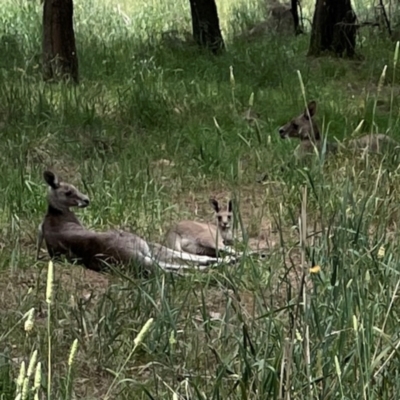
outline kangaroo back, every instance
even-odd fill
[[[366,149],[373,153],[377,153],[384,152],[390,149],[399,145],[399,143],[387,135],[383,134],[369,134],[363,136],[359,138],[353,139],[349,141],[349,144],[352,149]]]

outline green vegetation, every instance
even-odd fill
[[[349,137],[363,118],[363,131],[386,132],[399,140],[399,67],[394,62],[395,44],[367,28],[360,30],[359,50],[363,60],[306,59],[309,36],[272,35],[250,42],[234,38],[240,30],[262,19],[261,7],[229,0],[217,1],[228,52],[217,59],[190,45],[171,45],[161,33],[171,29],[190,30],[189,1],[129,1],[109,4],[93,1],[75,1],[75,23],[81,82],[77,87],[60,84],[44,84],[41,79],[41,11],[39,2],[6,0],[0,16],[0,188],[1,267],[0,388],[2,400],[14,399],[22,360],[27,364],[35,349],[42,368],[40,393],[47,394],[48,356],[52,360],[50,393],[57,399],[143,399],[278,399],[290,392],[290,399],[394,399],[400,389],[398,380],[400,333],[398,302],[400,252],[397,224],[399,215],[400,177],[397,154],[323,157],[302,165],[293,162],[293,150],[298,143],[280,140],[277,129],[305,107],[297,70],[301,73],[307,98],[319,101],[318,119],[329,139]],[[130,273],[99,275],[68,264],[55,263],[53,302],[46,305],[47,259],[35,263],[35,242],[37,227],[46,210],[45,189],[41,171],[50,167],[90,196],[93,204],[79,215],[85,225],[98,230],[116,227],[133,230],[145,237],[160,241],[171,222],[188,217],[211,219],[208,197],[237,198],[245,231],[241,234],[253,247],[270,245],[267,261],[244,260],[237,268],[223,266],[208,273],[194,273],[184,278],[160,273],[148,279],[137,279]],[[258,122],[250,124],[242,118],[253,92]],[[154,319],[149,331],[133,352],[136,336],[150,318]],[[24,329],[24,314],[35,307],[34,327],[27,333]],[[69,352],[76,338],[78,345],[74,361],[69,363]],[[299,217],[307,240],[300,245]],[[264,184],[256,183],[258,174],[268,174]],[[382,86],[378,85],[385,64],[387,69]],[[307,284],[300,286],[303,270]],[[305,302],[298,295],[304,290]]]

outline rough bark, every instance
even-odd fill
[[[73,0],[45,0],[43,8],[43,76],[45,80],[71,80],[78,83],[78,62],[73,25]]]
[[[356,20],[356,16],[351,5],[351,0],[317,0],[314,14],[309,51],[307,55],[318,56],[325,52],[333,53],[340,57],[351,57],[355,56],[356,31],[357,31]]]
[[[225,48],[223,38],[220,30],[218,14],[215,0],[190,0],[193,35],[194,39],[201,47],[209,49],[215,54],[222,52]]]

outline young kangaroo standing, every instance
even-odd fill
[[[299,155],[302,156],[314,152],[314,145],[320,151],[323,145],[318,126],[313,118],[316,113],[316,101],[311,101],[303,113],[289,121],[289,122],[279,128],[279,134],[282,139],[291,138],[295,138],[300,139]],[[361,150],[365,149],[374,153],[378,153],[386,147],[400,144],[385,134],[369,134],[358,138],[347,141],[346,146],[351,149],[356,150]],[[326,152],[335,152],[338,148],[338,144],[326,142]]]
[[[218,251],[222,251],[231,254],[237,254],[234,250],[228,246],[233,244],[232,221],[233,223],[232,201],[230,200],[226,210],[221,209],[217,200],[211,198],[210,203],[214,209],[216,214],[216,224],[200,222],[189,220],[179,222],[168,231],[166,237],[166,245],[171,248],[176,250],[198,255],[206,255],[212,257],[218,257]]]
[[[52,171],[44,171],[44,179],[49,186],[47,212],[39,229],[39,246],[44,238],[51,259],[64,255],[71,260],[75,260],[92,270],[100,271],[106,266],[104,262],[115,265],[128,264],[133,261],[144,267],[151,267],[159,266],[165,270],[178,270],[185,269],[189,267],[175,262],[188,261],[201,265],[200,269],[205,269],[207,265],[218,262],[216,258],[201,256],[195,256],[191,254],[172,250],[158,244],[148,243],[135,234],[117,230],[111,230],[104,232],[97,232],[89,230],[84,227],[70,208],[74,207],[83,208],[89,206],[89,198],[72,185],[61,181]]]

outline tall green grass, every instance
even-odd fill
[[[75,24],[81,83],[74,87],[59,84],[45,85],[41,78],[41,10],[38,2],[6,1],[0,16],[0,167],[1,291],[0,366],[0,398],[15,399],[20,388],[18,378],[23,361],[27,370],[33,353],[40,364],[40,389],[35,385],[32,370],[26,399],[45,392],[55,399],[267,399],[394,399],[399,390],[398,366],[399,329],[397,307],[399,280],[399,241],[397,233],[399,185],[398,156],[395,151],[382,157],[369,155],[313,158],[303,165],[293,160],[294,142],[280,140],[277,128],[304,109],[304,98],[318,100],[318,117],[329,139],[349,137],[362,119],[364,130],[386,132],[399,140],[399,67],[394,61],[395,45],[365,28],[360,31],[359,49],[363,60],[306,59],[309,36],[273,35],[249,43],[235,37],[241,28],[263,19],[262,6],[243,1],[218,1],[218,8],[228,51],[217,59],[189,45],[170,46],[161,33],[169,30],[190,31],[190,13],[188,1],[75,2]],[[183,278],[159,273],[147,279],[136,279],[127,270],[118,275],[100,276],[66,264],[55,263],[52,302],[46,303],[46,261],[34,262],[36,230],[46,209],[45,186],[41,176],[44,168],[53,168],[91,197],[92,205],[79,215],[85,225],[98,230],[119,226],[135,231],[147,238],[160,241],[171,222],[184,218],[211,219],[208,196],[237,197],[245,231],[238,234],[253,243],[266,237],[272,246],[265,261],[245,260],[236,268],[227,267]],[[242,119],[252,96],[252,109],[261,115],[256,125]],[[33,306],[36,322],[28,333],[22,323]],[[138,333],[151,317],[154,323],[138,347]],[[388,68],[378,91],[378,84],[385,64]],[[267,176],[263,184],[255,182],[260,173]],[[78,351],[71,361],[72,343]],[[356,9],[368,11],[364,2]],[[304,83],[303,93],[298,71]]]

